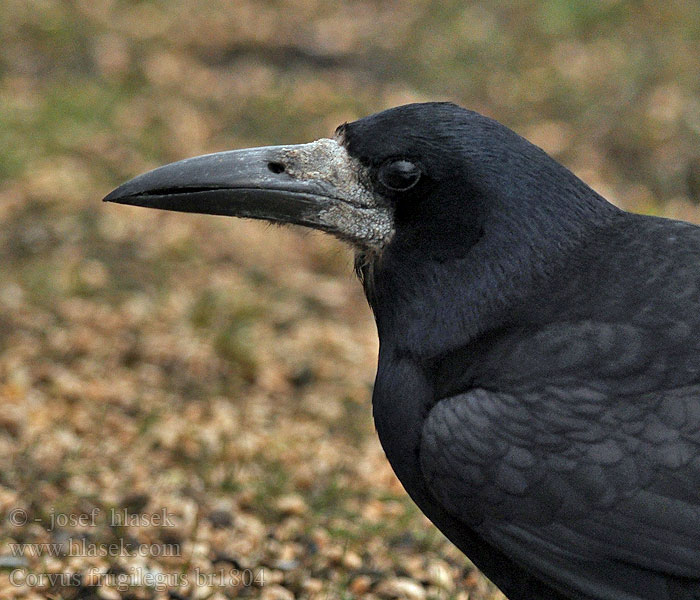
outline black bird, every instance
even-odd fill
[[[700,600],[700,228],[687,223],[627,213],[612,205],[544,152],[499,123],[449,103],[426,103],[398,107],[340,126],[333,137],[308,144],[233,151],[189,159],[156,169],[119,187],[104,200],[165,209],[246,217],[303,225],[331,233],[355,246],[357,271],[376,319],[380,346],[372,409],[380,441],[399,479],[418,506],[512,600]]]

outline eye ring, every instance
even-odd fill
[[[414,163],[405,159],[389,159],[379,168],[378,175],[379,182],[388,189],[394,191],[406,191],[414,187],[418,182],[422,174],[421,169]]]

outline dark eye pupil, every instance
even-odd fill
[[[407,190],[414,186],[419,180],[421,173],[419,168],[412,162],[405,160],[397,160],[386,163],[379,169],[379,181],[386,187],[392,190],[401,191]]]

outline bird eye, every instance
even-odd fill
[[[379,180],[386,188],[396,191],[405,191],[415,186],[421,176],[421,172],[418,166],[411,162],[403,159],[389,161],[385,163],[380,167],[378,175]]]

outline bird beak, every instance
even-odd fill
[[[103,201],[170,210],[261,219],[273,222],[295,224],[322,230],[357,244],[362,242],[358,222],[376,223],[377,211],[382,212],[373,194],[361,183],[360,166],[336,140],[324,139],[307,144],[265,147],[230,151],[195,157],[166,165],[139,176],[120,186],[105,197]]]

